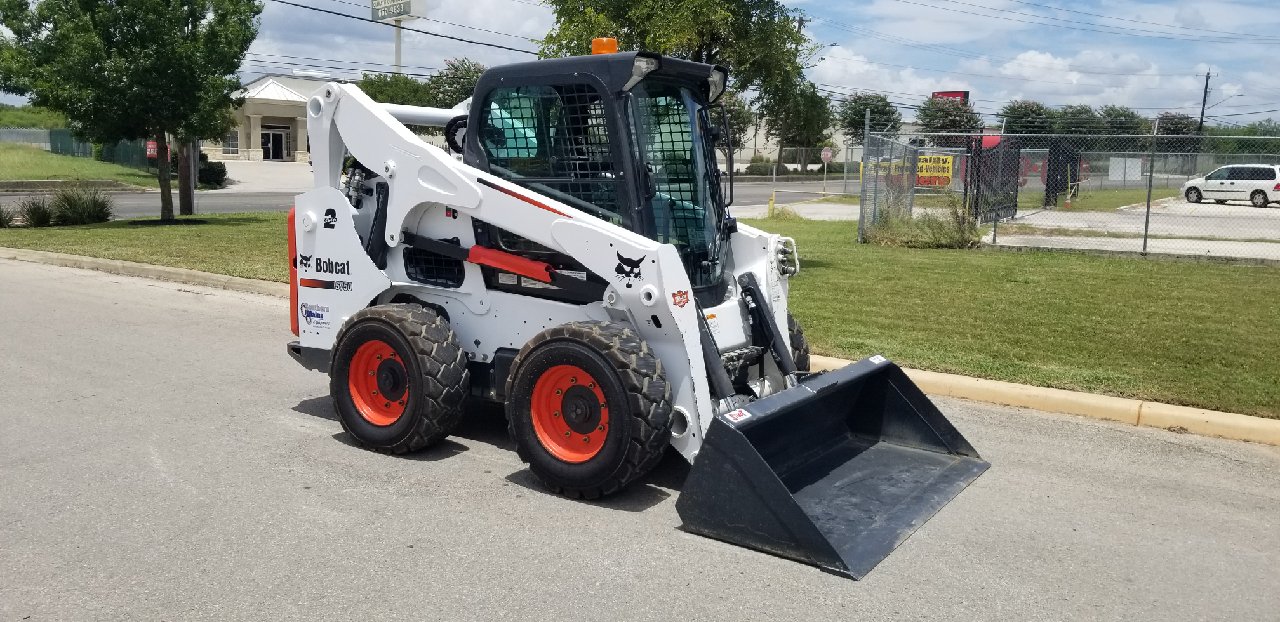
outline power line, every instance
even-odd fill
[[[1112,20],[1183,30],[1194,32],[1206,32],[1241,37],[1255,37],[1257,33],[1243,33],[1215,30],[1199,27],[1189,27],[1165,23],[1144,21],[1077,10],[1063,7],[1040,4],[1023,0],[1008,0],[1014,3],[1057,11],[1061,11]]]
[[[500,49],[533,55],[537,55],[537,52],[491,43],[482,42],[428,31],[404,26],[400,26],[367,18],[316,7],[307,6],[286,0],[270,0],[277,3],[303,9],[374,24],[377,24],[392,28],[398,28],[408,31],[465,43]]]
[[[964,2],[960,0],[949,0],[949,4],[955,4],[989,11],[994,14],[977,13],[944,5],[928,4],[911,0],[892,0],[898,3],[982,17],[1027,24],[1106,34],[1183,41],[1226,43],[1280,44],[1280,39],[1265,37],[1260,40],[1257,36],[1245,38],[1207,37],[1201,38],[1175,36],[1169,33],[1160,33],[1124,27],[1093,24],[1110,30],[1073,25],[1059,24],[1041,21],[1032,21],[1010,17],[1009,15],[1020,15],[1032,17],[1040,20],[1069,21],[1065,19],[1006,10]]]
[[[893,67],[957,75],[1022,82],[1031,82],[1075,86],[1092,86],[1104,88],[1115,88],[1115,85],[1086,82],[1053,81],[1003,75],[975,73],[899,64],[881,62],[858,58],[847,57],[830,54],[827,58],[857,62],[873,65]],[[1127,87],[1148,90],[1167,90],[1169,87]],[[1142,74],[1126,74],[1131,77],[1149,77]]]
[[[330,59],[320,58],[256,52],[248,52],[247,56],[255,56],[277,58],[282,58],[294,60],[303,60],[334,63],[357,64],[361,64],[377,66],[396,67],[391,64],[366,61],[362,62],[339,59]],[[437,71],[441,68],[426,66],[401,65],[401,67]]]
[[[532,38],[514,34],[446,21],[413,14],[410,14],[412,17],[456,27],[520,39],[532,42],[537,42],[537,40]],[[370,7],[366,4],[361,4],[345,0],[329,0],[329,1],[365,9]]]
[[[920,49],[980,60],[988,60],[1001,61],[1007,63],[1047,69],[1060,69],[1060,67],[1031,62],[1007,57],[989,56],[960,49],[935,44],[931,44],[919,41],[838,22],[824,18],[815,18],[815,21],[821,22],[843,31],[859,34]],[[1095,75],[1143,76],[1162,77],[1181,77],[1198,76],[1200,73],[1157,73],[1139,74],[1071,68],[1071,72]]]

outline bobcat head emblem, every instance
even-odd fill
[[[632,281],[636,281],[641,280],[642,276],[640,267],[646,256],[635,259],[626,258],[619,253],[616,253],[618,260],[615,271],[621,280],[625,282],[625,287],[632,288]]]

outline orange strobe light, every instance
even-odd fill
[[[611,37],[599,37],[592,40],[592,54],[609,54],[618,52],[618,44],[616,39]]]

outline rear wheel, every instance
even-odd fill
[[[522,348],[513,363],[507,387],[509,433],[516,444],[519,457],[530,465],[530,469],[549,489],[572,497],[595,498],[616,492],[652,469],[660,460],[669,442],[671,423],[670,391],[657,358],[642,339],[627,326],[603,322],[575,322],[543,331]]]
[[[1185,196],[1186,200],[1191,203],[1200,203],[1204,197],[1198,188],[1193,188],[1186,189]]]
[[[788,324],[788,331],[792,354],[797,370],[805,372],[810,371],[810,347],[804,334],[803,328],[797,320],[788,312],[787,316]]]
[[[1264,191],[1258,190],[1251,194],[1250,201],[1254,207],[1263,208],[1267,206],[1270,201]]]
[[[460,419],[469,381],[466,357],[447,322],[433,311],[415,305],[390,304],[375,306],[359,311],[347,321],[338,337],[331,374],[330,390],[343,429],[362,445],[380,452],[398,454],[418,450],[442,440],[454,429]]]

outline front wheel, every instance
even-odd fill
[[[607,322],[574,322],[541,332],[527,343],[514,360],[507,386],[507,411],[509,431],[520,457],[550,490],[573,497],[593,499],[616,492],[647,473],[659,462],[669,442],[672,421],[670,391],[659,360],[645,342],[629,327]]]
[[[1251,193],[1250,202],[1254,207],[1263,208],[1267,206],[1270,201],[1264,191],[1259,190]]]
[[[448,322],[431,310],[414,305],[388,304],[362,309],[349,319],[338,336],[331,373],[330,391],[343,429],[362,445],[380,452],[400,454],[424,448],[443,439],[455,428],[461,417],[464,399],[470,390],[466,356]]]
[[[1200,203],[1204,197],[1199,189],[1193,187],[1186,190],[1185,195],[1186,200],[1191,203]]]

